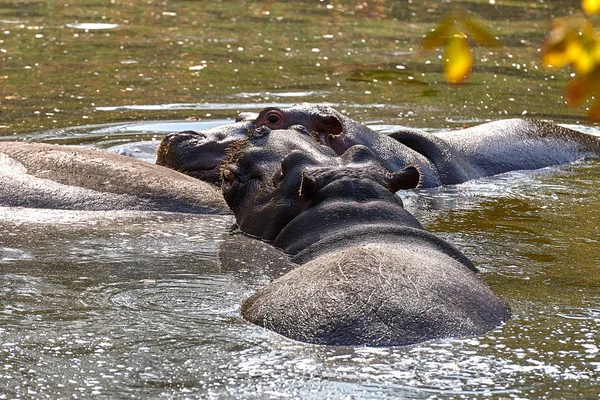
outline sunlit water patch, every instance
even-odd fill
[[[70,127],[10,136],[11,137],[0,137],[0,140],[14,140],[72,145],[82,145],[102,148],[112,152],[129,156],[149,162],[154,163],[156,159],[156,151],[161,141],[167,134],[189,130],[198,131],[233,122],[233,120],[216,120],[200,121],[177,120],[173,121],[157,121],[116,123]]]
[[[89,23],[74,23],[66,24],[66,27],[74,29],[79,29],[88,31],[91,30],[108,30],[117,28],[119,26],[118,24],[108,23],[93,23],[87,22]]]
[[[233,120],[220,120],[198,121],[177,120],[173,121],[155,121],[131,122],[90,125],[62,128],[16,135],[0,138],[4,140],[17,140],[37,142],[49,142],[63,144],[84,144],[97,147],[104,147],[122,141],[139,142],[145,139],[161,140],[168,133],[190,130],[201,130],[233,122]]]
[[[237,94],[233,97],[250,98],[255,97],[253,98],[267,99],[271,97],[294,98],[313,97],[326,97],[329,92],[319,91],[301,91],[279,92],[273,92],[267,91],[265,92],[261,92],[249,93],[245,92]],[[328,104],[326,103],[319,103],[322,104]]]

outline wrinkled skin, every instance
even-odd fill
[[[272,131],[262,127],[250,138],[232,146],[229,160],[223,170],[223,193],[242,231],[282,249],[299,266],[274,281],[245,301],[242,307],[242,316],[249,321],[293,339],[314,344],[385,346],[405,345],[437,338],[477,335],[498,326],[509,318],[507,306],[478,277],[471,262],[452,245],[423,229],[420,223],[404,209],[400,198],[394,195],[395,190],[415,188],[421,179],[418,169],[411,166],[391,174],[379,164],[374,153],[364,146],[354,146],[338,158],[329,148],[314,143],[303,128]]]
[[[197,134],[186,132],[167,136],[158,151],[158,163],[210,182],[217,181],[218,165],[223,160],[226,147],[234,141],[244,137],[254,128],[264,126],[274,129],[284,129],[296,125],[304,126],[313,137],[322,144],[331,148],[339,155],[355,145],[363,145],[371,149],[380,163],[391,172],[399,170],[409,165],[417,166],[422,174],[421,188],[461,183],[469,180],[516,170],[528,170],[563,164],[588,157],[600,158],[600,143],[597,138],[541,121],[518,119],[502,120],[460,130],[432,134],[412,129],[403,129],[388,135],[381,134],[347,117],[328,106],[308,104],[299,104],[285,109],[274,107],[265,108],[259,113],[243,113],[238,116],[237,123],[214,128]]]
[[[167,211],[207,214],[231,214],[221,195],[214,186],[168,169],[139,160],[105,151],[80,147],[18,142],[0,142],[0,206],[79,210],[91,211],[110,210]]]

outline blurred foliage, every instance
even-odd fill
[[[588,98],[592,98],[588,113],[588,119],[593,122],[600,122],[600,39],[589,17],[600,12],[600,0],[582,0],[582,9],[587,15],[582,14],[564,18],[558,18],[552,21],[552,29],[542,44],[541,49],[541,60],[545,67],[552,68],[561,68],[569,65],[573,72],[573,77],[566,85],[564,97],[569,106],[581,106]]]
[[[474,18],[462,12],[454,12],[446,17],[430,32],[425,37],[422,44],[422,48],[427,51],[431,51],[443,46],[444,48],[443,57],[444,75],[446,82],[456,84],[464,82],[470,74],[474,65],[474,59],[471,48],[473,41],[487,47],[495,47],[500,46],[500,42],[478,21]]]
[[[581,0],[581,7],[584,13],[564,18],[556,18],[552,20],[552,29],[541,45],[540,57],[543,65],[548,68],[558,68],[569,67],[573,70],[572,78],[565,87],[564,98],[568,106],[579,106],[585,103],[587,99],[592,98],[587,118],[592,122],[600,122],[600,38],[591,19],[596,14],[600,13],[600,0]],[[487,47],[497,47],[501,43],[478,20],[466,14],[454,12],[448,15],[431,31],[423,38],[422,49],[428,52],[443,47],[443,61],[444,77],[447,83],[458,84],[465,82],[474,67],[474,58],[472,54],[472,44],[476,42]]]

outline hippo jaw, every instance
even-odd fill
[[[156,164],[170,168],[204,181],[215,183],[219,183],[219,167],[225,159],[227,144],[214,142],[201,142],[201,151],[195,146],[200,146],[194,138],[183,138],[180,132],[179,134],[166,136],[158,147]],[[184,139],[186,143],[181,143]]]
[[[222,170],[222,191],[225,199],[236,216],[237,223],[242,231],[252,236],[258,237],[268,242],[273,240],[285,224],[303,209],[305,201],[299,195],[299,188],[302,169],[312,165],[321,165],[335,155],[331,149],[321,146],[308,135],[303,127],[272,131],[266,127],[260,127],[253,132],[248,139],[231,146],[229,156]]]
[[[234,163],[227,163],[221,173],[223,182],[221,187],[225,200],[236,216],[236,220],[240,230],[249,235],[271,243],[287,223],[299,214],[305,206],[305,200],[300,195],[300,178],[303,165],[309,165],[313,160],[300,150],[295,150],[282,160],[278,157],[270,157],[263,154],[260,162],[254,163],[249,162],[255,155],[244,155]],[[296,173],[297,179],[290,179],[292,168]],[[296,167],[290,166],[290,160],[296,160]]]

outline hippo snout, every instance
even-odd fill
[[[168,134],[162,141],[157,151],[157,164],[176,170],[199,179],[214,183],[220,183],[220,167],[227,157],[227,149],[236,141],[247,138],[249,133],[253,131],[255,125],[250,121],[243,121],[230,124],[217,126],[200,131],[186,131]]]
[[[157,151],[157,157],[156,164],[170,168],[202,180],[218,184],[220,181],[220,174],[219,170],[220,166],[225,160],[227,153],[227,149],[233,140],[228,137],[222,139],[214,135],[208,135],[203,132],[186,131],[182,132],[168,134],[161,142]]]
[[[156,164],[166,166],[174,169],[178,169],[186,162],[179,157],[183,154],[182,149],[188,146],[190,140],[201,140],[207,138],[204,134],[192,131],[183,131],[185,132],[172,133],[168,134],[161,142],[157,151],[157,159]]]

